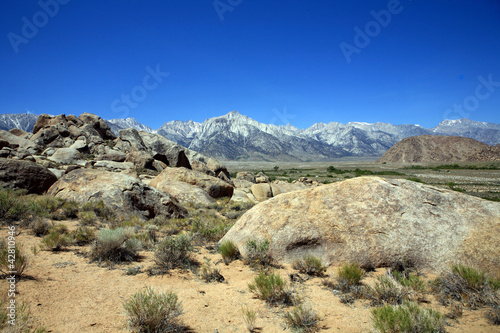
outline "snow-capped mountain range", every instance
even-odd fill
[[[500,124],[481,122],[464,119],[443,121],[436,127],[427,129],[419,125],[395,125],[387,123],[374,123],[352,122],[345,124],[335,122],[315,124],[306,129],[299,129],[290,125],[282,126],[261,123],[235,111],[223,116],[210,118],[201,123],[190,121],[170,121],[155,130],[138,122],[133,118],[108,120],[109,125],[115,133],[124,128],[134,128],[140,131],[154,132],[162,135],[188,148],[222,160],[318,161],[347,156],[380,156],[397,142],[407,137],[422,135],[452,135],[469,137],[491,145],[500,144]],[[31,128],[36,120],[36,115],[16,114],[0,114],[0,129],[20,128],[25,130],[30,128],[27,122],[32,121]]]

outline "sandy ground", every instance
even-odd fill
[[[242,306],[257,312],[256,326],[260,328],[258,332],[278,332],[291,331],[284,326],[283,314],[287,309],[267,306],[264,301],[255,298],[248,290],[248,284],[258,274],[240,261],[236,261],[226,266],[220,260],[220,255],[208,253],[203,247],[195,256],[202,264],[207,258],[220,269],[221,274],[225,277],[225,283],[206,283],[189,271],[182,272],[176,269],[169,275],[151,277],[144,273],[136,275],[126,275],[125,271],[130,266],[142,266],[143,270],[153,265],[151,252],[143,252],[143,259],[139,262],[123,265],[117,265],[112,269],[98,266],[79,253],[87,252],[90,247],[70,247],[68,251],[55,252],[41,251],[35,255],[29,250],[33,246],[39,244],[40,238],[30,235],[26,229],[15,239],[32,258],[26,273],[32,278],[21,280],[17,285],[18,294],[17,298],[29,304],[34,322],[40,326],[44,326],[49,332],[128,332],[127,320],[122,307],[123,302],[131,295],[147,286],[151,286],[161,290],[170,290],[176,292],[183,305],[182,322],[194,332],[247,332],[242,313]],[[370,310],[366,301],[357,301],[351,306],[342,304],[337,296],[321,285],[322,278],[313,278],[303,283],[294,285],[304,298],[306,303],[310,303],[323,319],[321,332],[367,332],[371,331]],[[464,316],[447,327],[448,332],[500,332],[500,328],[488,324],[481,311],[464,311]],[[278,270],[282,277],[288,278],[288,274],[293,271],[289,266]],[[447,311],[431,299],[431,306],[444,313]],[[335,276],[335,268],[330,267],[327,272],[331,278]],[[0,236],[5,237],[8,230],[4,227],[0,231]],[[0,288],[7,289],[7,284],[4,279],[0,284]],[[372,280],[374,275],[384,273],[380,271],[371,273]],[[74,222],[67,223],[74,228]]]

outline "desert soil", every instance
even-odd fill
[[[258,274],[239,260],[226,265],[222,263],[219,255],[200,247],[194,257],[202,264],[207,259],[218,268],[225,279],[225,283],[206,283],[190,271],[173,270],[170,275],[151,276],[143,272],[153,264],[152,252],[142,252],[142,259],[138,262],[107,267],[100,267],[84,256],[90,247],[69,247],[67,251],[53,252],[43,250],[34,255],[30,249],[39,244],[41,239],[30,234],[29,230],[22,230],[15,240],[30,256],[30,264],[25,273],[29,276],[17,284],[17,300],[26,302],[30,307],[34,323],[45,328],[50,332],[128,332],[127,321],[122,305],[128,297],[147,286],[151,286],[163,291],[171,290],[178,294],[183,306],[182,322],[193,332],[247,332],[242,313],[242,306],[257,312],[256,326],[259,332],[277,332],[290,331],[284,324],[283,315],[287,308],[268,307],[265,302],[255,298],[248,290],[248,284]],[[322,318],[321,332],[367,332],[371,330],[370,307],[366,301],[357,301],[352,305],[344,305],[334,293],[322,286],[322,278],[313,278],[293,285]],[[450,321],[451,326],[447,326],[448,332],[500,332],[500,328],[489,325],[484,317],[484,310],[465,310],[463,317],[456,321]],[[141,265],[143,273],[136,275],[125,275],[126,268]],[[427,296],[430,304],[426,304],[446,314],[446,309],[439,305],[431,296]],[[288,273],[295,272],[289,265],[277,270],[280,275],[288,280]],[[384,272],[380,269],[365,278],[366,283],[373,281],[375,276]],[[336,267],[330,267],[327,272],[330,278],[335,278]],[[77,221],[65,221],[70,230],[76,227]],[[6,237],[8,228],[4,227],[0,230],[0,237]],[[7,282],[2,279],[0,286],[3,290],[7,289]]]

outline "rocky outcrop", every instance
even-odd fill
[[[53,183],[57,182],[57,177],[46,168],[33,162],[27,161],[0,158],[0,186],[15,189],[25,189],[30,193],[41,194],[47,191]]]
[[[246,171],[241,171],[243,172],[238,172],[235,179],[239,180],[243,180],[252,183],[256,183],[256,177],[254,173]]]
[[[260,183],[258,184],[253,184],[251,187],[251,191],[257,201],[264,201],[268,199],[273,197],[273,192],[270,184],[266,183]]]
[[[114,211],[126,214],[136,214],[148,219],[153,218],[158,215],[164,215],[170,218],[182,218],[188,215],[186,210],[181,206],[177,200],[168,194],[160,191],[145,184],[136,178],[120,173],[98,170],[78,169],[68,173],[62,177],[50,187],[48,194],[65,199],[84,203],[90,201],[96,201],[101,200]]]
[[[57,163],[66,165],[71,164],[76,164],[85,166],[85,162],[82,155],[77,149],[71,148],[58,148],[48,159],[50,160]]]
[[[207,175],[198,171],[187,169],[182,167],[180,168],[168,168],[161,172],[150,184],[151,186],[156,187],[163,182],[174,181],[178,181],[198,186],[208,193],[209,196],[213,198],[227,197],[231,197],[234,190],[233,186],[225,182],[218,178]]]
[[[500,204],[460,193],[406,180],[383,179],[376,177],[360,177],[314,188],[282,194],[257,205],[244,214],[220,241],[232,240],[245,255],[245,243],[251,239],[270,240],[273,257],[280,262],[291,262],[308,254],[316,255],[328,264],[338,264],[351,261],[383,266],[405,259],[413,260],[436,271],[447,268],[451,263],[462,262],[483,268],[495,274],[500,273]]]
[[[216,202],[214,199],[208,195],[208,193],[199,187],[194,185],[179,181],[168,180],[164,179],[159,181],[151,181],[149,185],[158,189],[171,195],[175,198],[182,204],[197,204],[207,206]]]
[[[411,137],[401,140],[388,150],[378,161],[380,163],[410,163],[433,162],[477,161],[500,161],[500,146],[490,146],[484,143],[469,138],[453,136],[440,136],[422,135],[424,136]]]

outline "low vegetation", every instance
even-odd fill
[[[256,278],[255,276],[254,282],[248,285],[250,292],[254,293],[257,297],[265,301],[270,304],[275,305],[281,304],[284,305],[292,305],[298,302],[298,298],[294,294],[294,292],[290,289],[285,281],[278,274],[272,273],[268,275],[264,272],[260,272],[260,273]]]
[[[155,251],[155,264],[161,273],[165,273],[174,268],[182,268],[186,269],[191,267],[194,262],[191,256],[191,252],[193,249],[192,240],[192,236],[185,234],[180,234],[176,236],[168,236],[162,241],[158,245]]]
[[[270,248],[270,244],[269,240],[258,241],[256,240],[248,240],[246,244],[246,255],[244,259],[246,263],[252,266],[270,266],[273,262]]]
[[[239,251],[236,245],[231,241],[227,240],[223,242],[222,242],[219,247],[219,252],[221,255],[225,264],[227,265],[228,264],[234,260],[236,260],[240,255]]]
[[[487,276],[485,272],[469,266],[461,265],[454,265],[449,273],[445,274],[437,279],[433,283],[433,289],[438,295],[439,301],[444,305],[448,305],[454,302],[458,302],[464,306],[474,309],[485,306],[497,307],[500,300],[495,290],[498,286],[498,280]]]
[[[133,229],[129,228],[119,228],[115,229],[102,229],[98,232],[95,243],[93,247],[90,255],[93,261],[99,261],[97,262],[107,261],[113,263],[117,263],[125,261],[131,261],[136,260],[141,246],[140,242],[136,239],[132,237],[134,233]]]
[[[28,258],[21,249],[21,245],[19,242],[15,242],[7,238],[7,240],[2,239],[0,242],[0,271],[1,275],[5,276],[9,276],[14,275],[18,279],[23,278],[24,272],[28,265]]]
[[[401,305],[386,305],[372,310],[372,323],[376,332],[385,333],[393,333],[397,332],[404,333],[412,333],[416,332],[427,333],[436,333],[445,332],[445,321],[443,316],[437,311],[427,308],[420,308],[417,303],[406,302]]]
[[[327,267],[322,263],[321,259],[318,258],[312,255],[307,255],[300,259],[294,262],[293,268],[298,270],[303,273],[314,276],[323,276],[326,271]]]
[[[321,318],[317,314],[312,308],[311,306],[301,304],[296,306],[290,311],[285,314],[285,321],[288,327],[290,327],[293,331],[306,332],[315,332],[319,330],[319,325]]]
[[[128,324],[132,331],[144,333],[161,332],[174,332],[181,331],[182,325],[178,318],[182,313],[182,306],[176,294],[172,292],[160,292],[148,286],[144,291],[137,292],[124,302],[123,306],[128,318]]]

